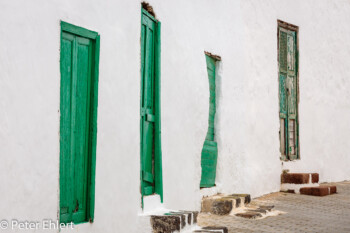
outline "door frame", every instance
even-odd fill
[[[300,146],[299,123],[299,103],[300,99],[299,84],[299,27],[295,25],[288,23],[278,19],[277,22],[277,68],[278,76],[277,74],[278,84],[278,88],[280,88],[280,73],[279,54],[279,50],[280,28],[295,32],[296,42],[295,58],[296,80],[296,123],[295,121],[296,127],[296,137],[297,135],[296,142],[296,156],[292,158],[289,157],[289,155],[283,155],[280,149],[280,160],[284,161],[299,160],[300,160]],[[280,124],[279,137],[280,142],[281,140],[281,126]],[[279,90],[278,92],[278,95],[279,103],[280,101]],[[277,113],[280,114],[280,108]],[[280,121],[280,115],[279,117],[279,123]],[[279,104],[279,109],[280,107],[280,103]],[[284,140],[288,140],[287,138]]]
[[[62,37],[62,33],[65,32],[73,34],[82,37],[87,38],[92,40],[92,46],[93,54],[92,59],[92,75],[91,89],[90,116],[91,122],[90,120],[88,151],[88,181],[87,190],[88,188],[87,197],[87,215],[86,221],[93,222],[94,218],[95,196],[95,184],[96,162],[97,129],[97,118],[98,96],[99,57],[100,45],[100,35],[96,32],[62,21],[60,21],[60,47],[61,49]],[[63,164],[61,153],[60,155],[60,164]],[[60,112],[63,107],[60,101]],[[60,87],[60,96],[62,96],[62,90]],[[60,117],[60,132],[62,123]],[[61,59],[60,62],[60,71],[61,73],[61,65]],[[59,213],[60,213],[60,201],[59,203]],[[61,177],[61,169],[60,171],[59,177]],[[61,150],[61,141],[60,143],[60,152]],[[59,184],[59,190],[60,188],[60,182]],[[59,219],[61,215],[59,214]]]

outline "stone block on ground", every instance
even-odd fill
[[[262,209],[253,209],[248,211],[260,213],[262,214],[265,214],[269,211]]]
[[[215,199],[212,205],[211,212],[212,213],[218,215],[226,215],[230,213],[232,209],[233,205],[232,200],[224,198],[218,198],[220,199]]]
[[[250,219],[254,219],[257,218],[262,217],[262,214],[257,212],[249,211],[247,212],[241,213],[237,213],[236,216]]]
[[[244,198],[244,202],[245,204],[249,204],[251,201],[251,199],[250,194],[230,194],[232,195],[228,195],[236,199],[237,198],[242,199],[240,198]]]
[[[311,174],[312,176],[312,183],[318,183],[319,181],[319,174],[317,173],[313,173]]]
[[[183,212],[169,212],[171,213],[166,213],[165,216],[179,216],[181,220],[181,228],[184,228],[186,226],[188,215]]]
[[[305,195],[320,196],[324,196],[336,193],[336,186],[329,186],[321,185],[323,186],[315,187],[305,187],[300,189],[300,193]]]
[[[151,224],[153,231],[153,233],[171,233],[175,231],[180,231],[181,225],[181,216],[177,215],[169,215],[167,216],[151,216]]]
[[[248,204],[251,200],[249,194],[238,194],[224,195],[221,194],[212,196],[208,197],[205,197],[202,199],[201,212],[205,212],[210,213],[217,215],[226,215],[230,213],[233,208],[237,208],[241,206],[242,203]]]
[[[203,229],[212,231],[217,231],[215,230],[219,231],[217,232],[228,233],[228,231],[227,227],[221,227],[207,226],[208,227],[203,227]]]
[[[216,231],[202,230],[196,230],[192,232],[195,233],[222,233],[222,231]]]
[[[222,227],[212,226],[208,226],[206,227],[201,228],[203,229],[193,231],[193,232],[198,233],[228,233],[228,231],[227,227]]]
[[[300,184],[305,184],[309,183],[309,179],[310,177],[309,173],[284,173],[282,174],[281,175],[281,183]]]
[[[261,205],[260,204],[259,209],[265,209],[263,210],[271,211],[274,207],[274,205]]]

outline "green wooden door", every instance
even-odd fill
[[[280,144],[281,158],[284,160],[293,160],[299,158],[298,143],[298,113],[297,104],[298,106],[297,97],[298,93],[297,88],[297,48],[296,44],[297,40],[296,36],[296,32],[280,27],[279,30],[279,89],[280,111]]]
[[[202,149],[201,158],[201,163],[202,171],[201,178],[200,187],[211,187],[215,185],[217,159],[218,150],[217,149],[217,144],[215,140],[215,136],[214,125],[216,109],[216,89],[215,78],[216,60],[206,54],[207,71],[208,73],[210,95],[209,102],[209,112],[208,129],[205,141]]]
[[[160,64],[160,23],[153,17],[144,10],[142,10],[141,25],[141,107],[140,113],[141,121],[141,187],[142,195],[149,195],[155,193],[162,195],[162,180],[160,140],[160,94],[159,90],[160,84],[160,78],[159,74]]]
[[[64,223],[69,222],[77,223],[87,221],[91,216],[89,213],[91,195],[89,195],[91,186],[92,166],[92,140],[93,136],[94,108],[93,104],[95,101],[93,97],[94,87],[93,60],[93,40],[63,31],[61,34],[61,106],[60,135],[60,221]]]

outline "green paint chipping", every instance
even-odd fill
[[[162,202],[163,200],[162,173],[161,138],[160,99],[160,22],[158,21],[144,9],[142,9],[141,14],[141,104],[140,114],[141,162],[141,169],[140,173],[141,179],[141,190],[142,196],[149,195],[156,193],[160,195]]]
[[[78,223],[93,221],[94,213],[95,177],[96,145],[97,117],[98,64],[99,62],[99,35],[95,32],[90,31],[61,21],[61,40],[60,63],[61,78],[60,121],[60,223],[67,223],[69,222]]]
[[[210,56],[206,55],[206,59],[207,69],[208,75],[210,96],[209,101],[209,110],[208,129],[205,141],[202,149],[201,156],[201,162],[202,172],[201,176],[200,187],[210,187],[215,186],[217,159],[218,150],[217,149],[217,144],[215,141],[215,128],[214,126],[216,110],[216,86],[215,82],[216,78],[215,76],[216,68],[216,60]]]
[[[279,55],[278,53],[279,61],[279,100],[280,132],[280,142],[281,160],[292,160],[299,159],[299,141],[298,106],[298,65],[297,36],[297,32],[283,27],[279,27]]]

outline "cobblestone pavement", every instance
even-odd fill
[[[343,232],[350,233],[350,181],[328,184],[337,186],[337,194],[321,197],[284,193],[274,193],[263,196],[253,200],[251,204],[264,205],[275,205],[274,211],[282,211],[286,213],[276,216],[272,216],[261,219],[246,219],[230,215],[226,216],[219,216],[201,213],[198,218],[198,224],[201,226],[226,226],[230,232],[318,232],[325,232],[338,233]]]

